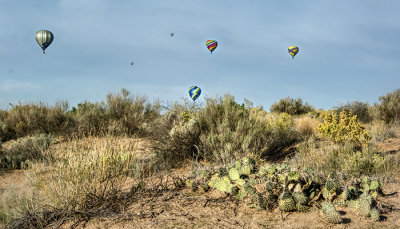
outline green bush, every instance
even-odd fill
[[[379,97],[380,104],[376,105],[378,110],[379,118],[383,120],[387,123],[395,122],[396,121],[400,121],[400,89],[398,89],[394,91],[383,96]]]
[[[287,98],[282,99],[278,102],[274,104],[270,107],[270,111],[272,112],[281,113],[287,113],[291,115],[297,115],[306,114],[306,113],[315,111],[315,110],[311,105],[307,104],[308,103],[304,104],[301,98],[295,99],[291,98],[287,97]]]
[[[362,122],[364,123],[368,123],[372,121],[372,116],[370,113],[370,109],[371,109],[368,103],[358,102],[360,101],[356,101],[349,103],[339,106],[335,108],[335,112],[338,114],[343,111],[350,113],[354,115],[357,115],[357,119]]]
[[[43,134],[35,136],[31,136],[20,138],[16,140],[12,140],[6,144],[7,146],[2,145],[2,150],[0,153],[0,161],[1,159],[0,167],[7,168],[13,168],[20,169],[28,166],[30,161],[40,161],[46,158],[46,151],[49,147],[53,140],[52,135]]]

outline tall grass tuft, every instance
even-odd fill
[[[26,193],[17,193],[13,194],[11,189],[6,191],[6,198],[0,207],[0,216],[6,221],[26,215],[37,216],[37,220],[45,220],[39,216],[44,212],[56,211],[78,213],[83,214],[91,210],[92,206],[102,206],[102,202],[109,200],[111,197],[120,195],[125,189],[130,188],[129,182],[134,180],[133,176],[139,179],[145,175],[144,172],[149,164],[145,164],[138,160],[144,156],[140,151],[140,142],[129,139],[108,136],[103,138],[88,138],[80,140],[76,139],[66,143],[51,148],[50,150],[54,157],[54,161],[49,164],[37,163],[32,165],[31,169],[27,171],[28,182],[24,185]],[[16,207],[10,208],[11,200]]]
[[[318,126],[319,122],[318,120],[309,116],[304,116],[296,119],[295,120],[296,128],[302,138],[306,138],[312,137],[317,135],[316,130],[317,126]]]

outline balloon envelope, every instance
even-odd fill
[[[198,97],[199,97],[201,93],[201,89],[200,88],[196,86],[191,86],[193,87],[190,87],[188,92],[190,97],[191,97],[194,102]]]
[[[208,40],[207,42],[206,40],[206,45],[209,50],[211,53],[217,48],[218,44],[218,42],[214,40]]]
[[[42,49],[43,51],[43,53],[45,53],[45,49],[53,42],[54,38],[52,32],[45,30],[40,30],[36,32],[35,37],[36,42],[37,42]]]
[[[299,49],[297,46],[290,46],[288,49],[289,54],[293,57],[292,58],[294,58],[294,56],[298,53]]]

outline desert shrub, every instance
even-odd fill
[[[309,116],[306,116],[298,118],[295,121],[297,131],[298,131],[300,136],[304,138],[309,138],[307,137],[315,136],[315,132],[317,125],[318,127],[319,122],[318,120]]]
[[[11,109],[7,111],[0,111],[0,136],[1,140],[5,141],[30,135],[45,133],[59,133],[67,131],[73,124],[73,120],[69,117],[65,115],[65,111],[68,109],[68,105],[66,102],[57,103],[55,106],[48,106],[42,103],[34,104],[23,104],[13,105]]]
[[[16,140],[12,140],[6,144],[3,145],[0,155],[1,162],[0,167],[7,168],[15,168],[20,169],[28,166],[30,161],[40,161],[49,156],[45,154],[53,140],[51,135],[44,134],[40,134],[40,135],[24,137]]]
[[[289,145],[293,144],[297,139],[297,133],[294,128],[293,118],[287,114],[283,114],[267,116],[265,111],[255,108],[245,108],[245,106],[236,103],[233,96],[226,95],[222,98],[218,99],[209,99],[205,108],[201,109],[197,115],[198,123],[200,130],[200,149],[204,157],[209,160],[217,162],[228,163],[241,157],[248,155],[255,155],[263,157],[276,153]]]
[[[398,89],[394,91],[383,96],[379,97],[380,104],[377,105],[377,107],[380,119],[384,120],[387,123],[395,122],[396,121],[400,121],[400,89]]]
[[[85,135],[105,135],[109,134],[116,135],[133,135],[142,136],[146,135],[148,131],[148,127],[156,118],[160,116],[160,105],[156,102],[152,104],[147,102],[146,98],[141,96],[131,97],[130,92],[122,88],[120,94],[108,94],[105,102],[92,103],[87,101],[79,104],[77,108],[73,108],[71,112],[76,121],[76,134]]]
[[[135,134],[143,136],[146,132],[146,126],[160,115],[160,106],[157,102],[153,104],[148,103],[146,98],[141,96],[129,97],[130,92],[125,89],[121,89],[121,93],[116,95],[108,94],[107,97],[107,109],[109,118],[113,121],[113,124],[110,129],[112,134],[114,132],[121,134],[122,133],[131,135]]]
[[[369,107],[368,103],[364,103],[359,101],[355,101],[350,103],[344,104],[335,108],[335,111],[339,116],[340,112],[345,111],[354,115],[357,115],[357,119],[362,122],[365,123],[372,121],[372,116],[370,113],[370,105]]]
[[[169,134],[168,138],[164,138],[164,147],[159,153],[160,157],[174,158],[175,162],[171,160],[171,162],[176,164],[180,161],[190,158],[203,159],[216,163],[228,163],[240,157],[247,155],[253,155],[264,156],[270,153],[276,153],[284,147],[289,145],[297,140],[297,133],[294,127],[293,118],[287,114],[277,114],[267,117],[266,112],[257,108],[247,107],[243,104],[241,105],[235,102],[234,97],[226,94],[223,98],[207,99],[205,106],[192,109],[187,106],[176,106],[174,110],[167,113],[165,116],[170,118],[164,118],[164,122],[167,122],[169,126]]]
[[[75,131],[73,134],[84,135],[99,135],[100,133],[105,134],[106,129],[108,125],[107,120],[105,107],[104,103],[93,103],[86,101],[79,104],[77,108],[73,108],[73,116],[76,122]]]
[[[198,154],[195,145],[198,145],[198,134],[194,134],[190,132],[197,133],[197,130],[193,129],[198,124],[194,117],[195,113],[195,108],[186,103],[180,104],[175,102],[171,107],[167,107],[165,114],[159,117],[150,125],[151,139],[156,142],[152,148],[157,153],[158,165],[164,169],[167,169],[171,167],[176,167],[189,158],[194,158],[194,153]]]
[[[314,111],[315,109],[310,105],[306,103],[304,105],[302,99],[298,98],[299,99],[295,99],[287,97],[287,98],[282,99],[278,102],[274,104],[270,107],[270,111],[272,112],[283,113],[287,113],[291,115],[299,115]]]
[[[200,145],[203,156],[211,160],[226,163],[227,163],[241,156],[255,152],[247,152],[250,150],[257,150],[257,147],[251,147],[253,144],[257,133],[260,129],[254,126],[255,122],[249,118],[249,111],[235,102],[234,97],[230,95],[226,95],[222,98],[218,99],[207,99],[206,106],[200,110],[197,116],[198,124],[201,131],[200,136]]]
[[[323,136],[334,142],[339,143],[349,142],[362,144],[367,142],[370,138],[370,137],[366,130],[358,121],[356,115],[342,111],[339,116],[336,114],[329,113],[324,117],[324,122],[319,124],[317,128],[322,135]]]

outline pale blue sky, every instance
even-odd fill
[[[315,107],[327,109],[346,102],[357,100],[372,103],[377,101],[379,97],[400,87],[400,58],[398,45],[400,36],[400,1],[394,0],[338,0],[310,1],[290,0],[280,1],[254,0],[250,1],[150,0],[135,1],[116,0],[0,0],[0,108],[8,108],[8,103],[42,101],[52,105],[58,100],[68,100],[72,107],[83,100],[96,101],[104,100],[107,93],[116,93],[123,87],[137,94],[164,101],[176,101],[188,96],[187,91],[190,86],[197,85],[203,90],[199,100],[230,92],[240,103],[245,98],[268,109],[270,105],[284,97],[301,98]],[[35,31],[46,28],[54,33],[54,40],[44,56],[34,39]],[[204,43],[210,39],[218,40],[219,45],[211,56]],[[297,45],[301,49],[293,61],[286,49],[291,45]],[[175,36],[171,38],[169,32],[174,32]],[[135,62],[134,66],[130,65],[131,60]]]

